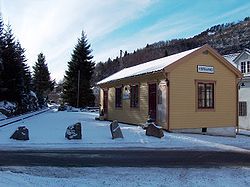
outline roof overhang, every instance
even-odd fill
[[[219,61],[235,74],[238,78],[242,78],[243,76],[241,72],[228,61],[215,50],[207,44],[205,44],[200,48],[178,60],[175,62],[164,68],[165,73],[171,72],[174,68],[188,60],[197,55],[203,53],[209,53],[219,60]]]

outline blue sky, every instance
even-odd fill
[[[67,68],[67,63],[70,59],[72,51],[83,29],[86,33],[93,52],[94,62],[105,61],[109,58],[114,58],[119,55],[120,50],[132,52],[138,48],[142,48],[148,44],[163,40],[168,40],[176,38],[180,38],[191,37],[212,26],[218,24],[241,20],[250,15],[250,0],[104,0],[10,0],[0,0],[0,10],[5,23],[10,23],[16,37],[21,43],[26,50],[26,56],[28,60],[28,64],[32,67],[37,59],[37,55],[41,52],[45,54],[51,76],[59,80],[63,78],[64,73]]]

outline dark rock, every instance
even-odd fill
[[[81,127],[81,123],[77,122],[79,123],[73,124],[75,125],[68,126],[65,134],[65,138],[70,139],[68,140],[75,139],[82,139]]]
[[[100,116],[104,116],[104,111],[103,108],[100,112]]]
[[[119,138],[123,138],[123,135],[119,125],[118,126],[118,121],[114,120],[116,121],[113,121],[110,125],[110,130],[112,135],[112,139]]]
[[[157,138],[162,138],[164,135],[163,131],[161,127],[158,127],[154,124],[149,124],[146,129],[146,135],[150,136],[159,137]]]
[[[58,111],[64,111],[68,108],[66,106],[62,105],[61,104],[58,108]]]
[[[21,127],[17,127],[19,128],[14,132],[10,138],[12,139],[21,140],[29,140],[29,133],[28,129],[24,126],[19,126]]]

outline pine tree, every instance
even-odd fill
[[[84,32],[82,32],[81,36],[82,37],[78,39],[78,42],[75,47],[72,54],[71,59],[72,60],[68,62],[68,69],[64,78],[65,78],[63,95],[64,101],[75,107],[83,107],[90,106],[94,105],[94,96],[91,87],[91,83],[90,83],[94,68],[95,63],[91,61],[93,57],[91,54],[92,50],[90,48],[90,44],[88,44],[87,38]],[[79,86],[78,88],[78,84],[79,82]],[[79,76],[79,81],[78,79]]]
[[[7,29],[4,31],[4,25],[2,20],[0,16],[0,76],[0,100],[6,100],[17,103],[17,113],[23,113],[29,111],[31,107],[30,97],[31,79],[31,75],[29,69],[26,63],[25,50],[21,46],[21,44],[17,41],[16,41],[11,29],[11,25],[7,25]]]
[[[49,92],[50,92],[53,90],[55,82],[51,80],[50,75],[47,64],[44,62],[46,62],[45,57],[43,53],[39,53],[37,61],[33,67],[33,76],[32,80],[35,93],[36,92],[38,100],[38,102],[41,108],[45,103],[45,100],[48,96]]]
[[[15,102],[20,106],[23,92],[23,86],[24,86],[22,74],[23,70],[21,69],[23,68],[21,58],[20,59],[19,54],[17,51],[16,45],[15,38],[12,32],[10,25],[9,26],[8,24],[7,29],[4,33],[4,46],[2,51],[3,71],[2,73],[3,87],[4,92],[0,99],[2,99],[10,101]]]
[[[21,46],[21,45],[17,40],[16,47],[16,52],[18,55],[18,59],[19,61],[22,65],[22,72],[23,86],[24,92],[28,94],[30,92],[31,88],[31,73],[29,69],[29,66],[25,63],[27,60],[24,53],[25,53],[25,51]]]
[[[18,60],[20,64],[21,62],[21,81],[22,85],[21,90],[22,90],[21,105],[19,111],[20,109],[22,113],[33,110],[37,109],[37,103],[36,98],[34,99],[31,93],[31,80],[32,82],[31,73],[29,67],[25,62],[27,61],[24,52],[25,54],[25,50],[21,47],[21,45],[17,40],[16,45],[16,52],[18,56]]]
[[[3,69],[3,62],[2,55],[2,51],[4,47],[4,41],[3,30],[4,25],[0,14],[0,100],[1,102],[4,92],[3,79],[2,75]]]

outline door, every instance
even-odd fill
[[[165,125],[167,121],[167,85],[165,80],[161,80],[163,81],[160,81],[157,87],[157,117],[156,121],[162,125]]]
[[[153,119],[155,122],[156,118],[156,97],[157,87],[155,83],[153,84],[149,84],[148,90],[149,102],[149,109],[148,113],[151,119]]]
[[[103,105],[104,115],[107,116],[108,112],[108,90],[104,90],[103,93],[104,91]]]

